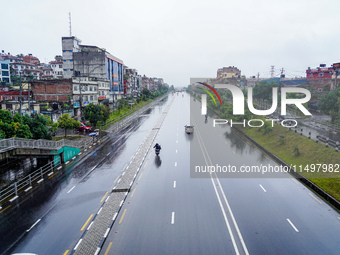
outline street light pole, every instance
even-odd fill
[[[21,117],[22,103],[22,88],[21,75],[21,71],[20,73],[20,103],[19,114]]]
[[[80,115],[82,121],[82,115],[83,117],[82,110],[82,86],[80,82],[80,77],[78,77],[79,84],[80,98],[79,100],[80,104]]]

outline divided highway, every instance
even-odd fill
[[[200,114],[200,103],[181,93],[169,96],[174,98],[154,142],[160,143],[162,147],[159,157],[155,156],[154,151],[150,150],[99,254],[276,254],[338,254],[340,249],[338,234],[340,230],[340,215],[312,192],[287,174],[282,178],[226,178],[225,174],[204,174],[194,177],[190,171],[196,166],[215,165],[229,165],[237,167],[265,164],[278,165],[228,126],[212,127],[212,117],[208,117],[207,121]],[[0,241],[0,253],[31,252],[39,254],[70,254],[83,232],[94,217],[103,202],[135,153],[143,139],[153,127],[166,105],[173,100],[169,100],[161,103],[108,142],[95,148],[89,155],[77,159],[65,168],[65,177],[60,180],[33,191],[29,198],[13,208],[0,212],[1,236],[11,236]],[[184,129],[185,124],[195,124],[195,132],[191,135],[185,134]]]
[[[337,235],[340,230],[340,215],[309,190],[288,175],[278,178],[228,178],[206,175],[201,178],[190,178],[190,163],[199,165],[230,164],[235,166],[268,164],[278,166],[275,162],[226,126],[213,129],[211,117],[206,124],[204,116],[200,116],[200,104],[186,96],[176,96],[159,132],[156,141],[162,145],[162,150],[159,158],[151,151],[117,218],[100,254],[337,254],[340,247]],[[195,133],[191,135],[184,134],[184,124],[195,124]]]

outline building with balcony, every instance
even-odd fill
[[[312,69],[309,66],[306,71],[307,85],[315,88],[316,90],[321,91],[323,90],[325,85],[330,85],[331,90],[334,86],[335,82],[335,72],[333,68],[334,67],[328,67],[327,68],[325,64],[320,64],[320,66],[316,68]]]
[[[1,56],[0,58],[0,83],[4,83],[7,84],[11,83],[10,73],[10,69],[9,60],[2,60]]]
[[[217,79],[228,78],[240,78],[241,76],[241,72],[238,68],[233,66],[228,66],[230,67],[224,67],[217,70]]]

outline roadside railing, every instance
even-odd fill
[[[3,152],[11,150],[18,148],[33,149],[45,149],[56,150],[66,146],[78,148],[81,148],[85,146],[89,142],[86,140],[91,140],[90,138],[86,139],[74,140],[70,140],[64,139],[57,141],[46,140],[42,139],[37,140],[29,139],[19,138],[13,137],[15,138],[4,139],[0,139],[0,152]]]
[[[52,175],[54,172],[54,165],[55,163],[56,162],[52,161],[47,164],[41,167],[35,171],[15,182],[5,188],[0,190],[0,207],[1,209],[1,205],[8,201],[12,202],[16,199],[18,198],[19,193],[23,192],[23,191],[27,192],[32,188],[35,183],[39,183],[43,181],[44,181],[44,177],[48,177]],[[61,165],[57,169],[58,172],[61,168]]]

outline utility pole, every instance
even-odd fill
[[[80,96],[79,100],[80,104],[80,114],[81,120],[83,119],[82,106],[82,86],[80,82],[80,78],[78,75],[78,80],[79,84],[78,82],[79,86]]]
[[[30,102],[30,83],[28,83],[28,111],[29,117],[31,117]]]
[[[271,66],[271,73],[270,71],[271,75],[271,78],[273,78],[275,74],[275,66]]]
[[[22,103],[22,88],[21,75],[21,71],[20,73],[20,102],[19,115],[21,115]]]

